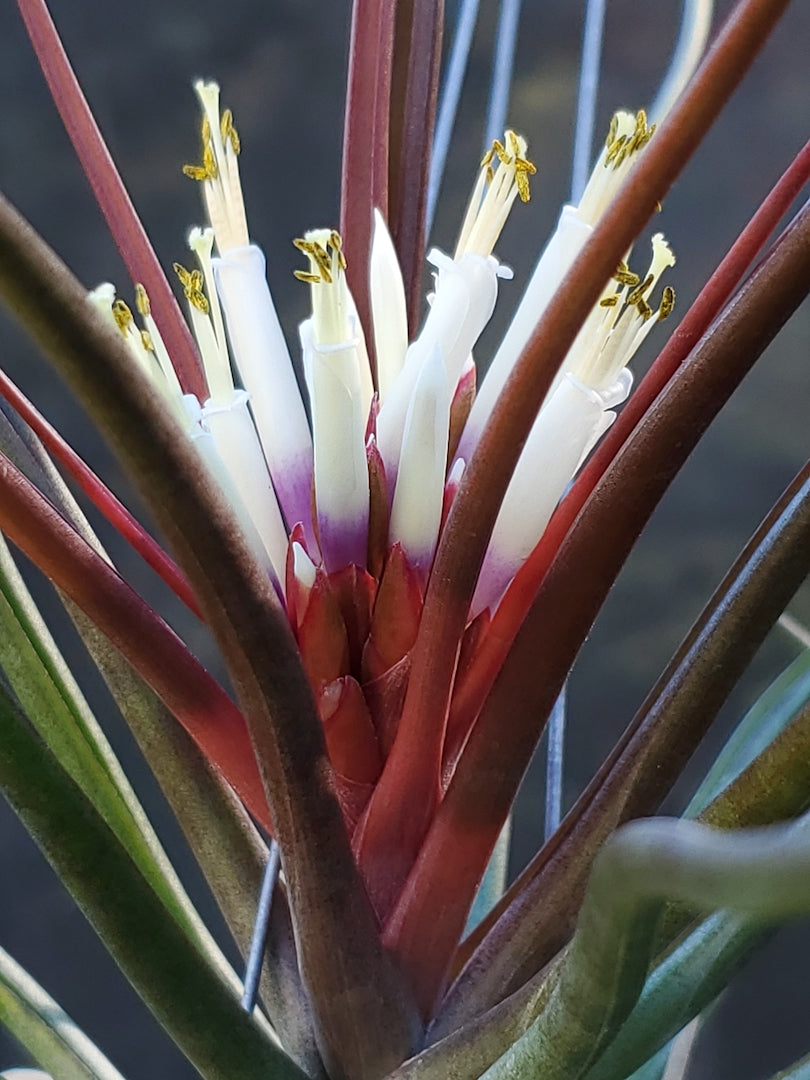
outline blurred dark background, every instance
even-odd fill
[[[218,78],[243,140],[242,173],[252,236],[268,253],[269,280],[291,341],[305,310],[307,294],[293,279],[292,237],[310,227],[337,223],[343,93],[350,0],[168,0],[141,0],[138,4],[93,0],[52,0],[52,10],[95,113],[164,265],[185,257],[184,233],[201,219],[197,190],[179,168],[197,157],[197,107],[189,85],[198,76]],[[570,805],[623,727],[743,543],[807,455],[810,376],[807,371],[808,311],[806,305],[770,349],[700,445],[642,538],[578,661],[571,686],[566,805]],[[806,51],[810,42],[810,5],[795,3],[716,127],[667,199],[660,221],[679,259],[671,275],[681,312],[807,135]],[[5,803],[0,808],[0,943],[34,974],[130,1079],[194,1076],[123,980]],[[128,280],[86,186],[37,69],[12,0],[3,0],[0,21],[0,185],[88,286],[112,279],[127,296]],[[515,269],[516,282],[503,285],[499,310],[477,354],[485,363],[567,192],[583,3],[524,2],[509,123],[527,136],[539,172],[530,206],[517,208],[497,251]],[[810,1049],[810,933],[806,925],[785,929],[750,963],[700,1038],[693,1077],[759,1080]],[[680,4],[612,0],[608,10],[599,132],[615,107],[641,107],[652,98],[675,36]],[[498,4],[484,0],[433,238],[445,247],[453,242],[479,153]],[[128,485],[79,408],[10,321],[0,316],[0,361],[76,447],[138,509]],[[199,879],[126,732],[92,673],[87,671],[87,692],[206,914],[216,918]],[[742,711],[799,650],[779,629],[769,638],[668,807],[676,811]],[[209,665],[218,668],[209,641],[129,552],[112,544],[121,568],[165,613]],[[513,856],[516,871],[535,850],[542,825],[543,769],[536,761],[523,792]],[[88,668],[45,584],[31,574],[32,587],[54,619],[67,655],[85,672]],[[0,1068],[24,1060],[15,1043],[0,1032]],[[800,594],[790,611],[810,621],[810,599]],[[654,333],[636,368],[642,370],[662,336]]]

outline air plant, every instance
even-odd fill
[[[137,485],[168,545],[155,541],[8,378],[0,374],[0,528],[53,582],[148,760],[249,966],[238,976],[194,908],[26,589],[6,545],[0,549],[0,787],[133,985],[203,1078],[545,1079],[660,1077],[736,967],[772,924],[810,909],[808,677],[804,657],[751,709],[680,819],[652,817],[810,566],[810,473],[805,466],[754,535],[591,783],[509,888],[502,873],[513,801],[551,713],[554,717],[550,775],[559,783],[564,683],[606,595],[659,500],[713,418],[810,288],[810,212],[801,210],[748,274],[810,174],[810,147],[799,152],[680,321],[674,313],[673,252],[659,231],[644,254],[641,234],[782,14],[785,0],[740,0],[699,66],[678,63],[650,113],[617,111],[592,171],[563,211],[479,388],[472,356],[508,272],[496,254],[505,220],[529,198],[535,169],[527,139],[509,129],[493,139],[476,176],[453,253],[424,249],[443,14],[436,0],[355,0],[344,143],[341,223],[301,232],[290,262],[312,302],[296,343],[284,340],[241,194],[237,125],[212,82],[199,82],[200,154],[184,171],[201,189],[207,221],[189,234],[190,258],[173,269],[188,312],[184,319],[84,100],[42,0],[18,3],[57,106],[134,282],[132,305],[107,283],[88,293],[7,202],[0,202],[0,293],[82,400]],[[121,1075],[12,959],[0,953],[0,1017],[52,1077],[110,1080]],[[229,671],[233,697],[118,573],[53,464],[53,459],[212,632]],[[632,356],[648,336],[662,351],[633,393]],[[421,304],[425,256],[434,274],[429,306]],[[303,395],[289,354],[300,348]]]

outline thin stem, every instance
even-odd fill
[[[377,207],[387,221],[388,216],[389,128],[393,41],[396,3],[391,0],[354,0],[353,6],[343,150],[341,202],[341,229],[347,261],[347,277],[365,334],[374,373],[373,342],[369,288],[369,263],[372,235],[372,210]]]
[[[426,237],[430,236],[456,118],[459,100],[467,66],[478,13],[480,0],[461,0],[458,18],[445,77],[441,90],[432,153],[427,196],[426,225]]]
[[[688,82],[706,46],[710,30],[714,5],[714,0],[684,0],[681,27],[670,66],[653,103],[649,109],[651,121],[657,122],[667,113]]]
[[[207,388],[195,344],[155,253],[106,145],[71,66],[44,0],[16,0],[40,65],[61,118],[119,251],[134,283],[141,283],[149,296],[155,320],[184,391],[195,394],[202,401],[207,398]]]
[[[544,836],[544,841],[548,841],[558,829],[562,818],[563,781],[564,771],[564,749],[567,703],[567,683],[561,691],[556,700],[549,720],[547,732],[546,779]]]
[[[496,38],[494,62],[485,130],[484,149],[490,148],[494,139],[502,139],[506,125],[513,74],[515,49],[522,0],[501,0],[500,14]]]
[[[606,7],[606,0],[587,0],[584,29],[575,128],[570,202],[575,206],[579,203],[586,186],[592,163],[593,137],[595,122],[601,61],[602,44]]]
[[[424,267],[427,189],[436,110],[445,0],[398,0],[397,5],[391,97],[389,174],[389,223],[403,275],[410,331],[414,333],[419,317]]]
[[[278,845],[273,840],[269,848],[267,861],[263,876],[255,923],[246,966],[243,990],[241,1001],[243,1009],[249,1013],[253,1012],[257,996],[268,933],[273,895],[278,880],[280,865],[280,857]]]

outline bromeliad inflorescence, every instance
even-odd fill
[[[111,303],[118,325],[146,370],[150,371],[218,479],[287,609],[320,709],[349,824],[355,826],[397,735],[404,663],[418,629],[424,592],[440,531],[486,415],[525,341],[528,308],[534,323],[620,183],[653,135],[644,114],[616,113],[600,160],[579,206],[565,208],[477,398],[473,350],[496,305],[499,279],[512,274],[492,253],[515,200],[528,201],[532,165],[525,140],[510,130],[484,157],[452,257],[434,248],[427,256],[435,277],[424,327],[408,345],[403,284],[384,219],[376,212],[370,263],[372,327],[362,327],[348,284],[341,237],[332,229],[313,230],[294,242],[308,264],[294,274],[311,289],[312,315],[299,329],[311,429],[264,275],[264,255],[249,239],[238,171],[239,141],[230,111],[220,112],[217,85],[196,84],[202,107],[202,163],[183,170],[202,186],[210,227],[191,231],[189,243],[199,266],[191,271],[176,264],[211,396],[202,403],[181,394],[141,288],[137,308],[148,323],[140,337],[120,299]],[[491,538],[470,614],[492,613],[516,572],[539,540],[556,504],[631,389],[629,362],[657,320],[670,314],[674,295],[670,285],[654,300],[660,275],[675,261],[661,233],[653,236],[651,264],[642,277],[621,263],[570,351],[523,450]],[[374,342],[378,380],[373,384],[367,339]],[[110,304],[111,286],[104,286],[93,296]],[[243,389],[235,388],[229,357]]]
[[[441,4],[355,4],[341,227],[304,231],[289,265],[312,301],[294,348],[285,340],[265,276],[265,257],[249,233],[239,174],[240,137],[215,83],[196,83],[202,114],[200,159],[183,170],[201,188],[208,222],[188,235],[191,258],[173,266],[188,312],[184,321],[87,109],[42,0],[19,0],[42,67],[136,283],[133,309],[106,283],[89,295],[0,198],[0,288],[81,392],[142,489],[179,562],[168,557],[0,371],[0,391],[19,413],[0,412],[0,527],[65,591],[78,627],[152,764],[249,965],[242,981],[230,969],[184,892],[103,737],[33,611],[6,548],[0,542],[0,785],[94,921],[105,943],[206,1080],[343,1080],[590,1079],[614,1049],[652,1027],[630,1010],[667,965],[695,967],[688,919],[678,908],[655,930],[664,899],[741,908],[749,919],[782,917],[808,906],[806,825],[725,840],[692,823],[643,822],[609,838],[628,818],[653,814],[727,693],[810,566],[810,466],[785,494],[581,800],[508,892],[497,860],[520,783],[579,648],[638,534],[703,430],[805,292],[810,275],[810,211],[802,212],[737,295],[725,303],[810,170],[810,148],[789,169],[633,395],[630,365],[644,340],[673,311],[674,289],[662,279],[676,261],[662,233],[653,234],[649,260],[633,247],[777,16],[778,0],[745,0],[667,122],[674,92],[646,113],[616,112],[593,172],[562,212],[490,364],[479,342],[510,271],[495,254],[507,218],[536,175],[525,138],[509,130],[484,154],[453,253],[426,249],[422,238],[434,65],[440,53]],[[207,621],[227,663],[238,705],[112,566],[35,438],[36,434],[194,612]],[[806,718],[800,714],[744,772],[710,779],[690,810],[715,825],[763,823],[803,812]],[[0,951],[0,1014],[9,985],[34,1008],[37,1051],[54,1074],[118,1080],[83,1044],[64,1039],[56,1005],[38,998]],[[671,1011],[682,1020],[722,978],[699,965],[685,1005],[670,987]],[[414,329],[414,267],[425,257],[434,277],[421,327]],[[720,915],[724,949],[735,963],[753,933]],[[628,1076],[675,1032],[656,1030],[656,1043],[599,1079]],[[266,930],[269,956],[260,1010],[254,1008]],[[248,943],[263,874],[254,944]]]

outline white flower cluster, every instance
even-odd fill
[[[265,256],[249,239],[238,171],[239,140],[229,111],[220,113],[218,86],[199,83],[196,88],[203,107],[202,164],[184,168],[201,185],[211,227],[190,234],[197,269],[177,267],[211,395],[203,404],[183,395],[141,289],[136,300],[143,330],[109,284],[92,295],[115,320],[139,362],[158,383],[227,494],[257,554],[284,595],[290,532],[300,524],[302,544],[294,544],[292,570],[310,580],[315,564],[330,573],[366,564],[370,508],[369,455],[376,455],[384,467],[389,513],[388,544],[398,543],[424,584],[430,571],[445,505],[455,488],[511,370],[537,322],[621,182],[653,134],[644,114],[618,113],[580,205],[565,207],[474,401],[450,461],[449,436],[454,405],[474,386],[473,350],[494,309],[500,278],[512,276],[492,254],[515,199],[529,199],[529,177],[535,172],[524,140],[510,131],[484,158],[452,257],[432,249],[435,285],[422,331],[408,344],[404,287],[393,244],[381,214],[375,212],[369,274],[372,326],[362,327],[347,283],[341,237],[332,230],[315,230],[294,242],[309,264],[295,275],[311,286],[312,315],[299,328],[311,426],[265,277]],[[651,266],[642,278],[622,263],[570,350],[531,432],[506,495],[484,563],[471,614],[493,607],[541,535],[561,495],[631,389],[629,362],[655,321],[671,311],[673,291],[665,287],[655,308],[651,299],[663,271],[675,261],[661,234],[653,237]],[[378,367],[375,396],[365,334],[371,332]]]

